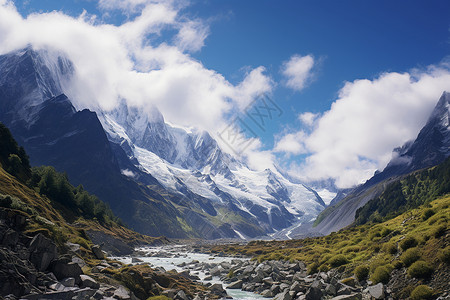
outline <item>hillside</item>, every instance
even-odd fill
[[[27,298],[32,299],[87,299],[93,296],[97,299],[112,297],[116,299],[146,299],[151,296],[160,295],[164,289],[182,289],[191,295],[198,292],[205,292],[204,288],[175,273],[156,271],[147,266],[126,266],[106,258],[102,249],[113,254],[129,254],[137,245],[161,245],[170,243],[165,237],[155,238],[142,235],[124,227],[105,204],[79,187],[70,186],[66,175],[57,172],[51,167],[43,167],[30,169],[28,156],[12,137],[8,129],[0,122],[0,142],[2,146],[0,156],[0,257],[2,262],[0,266],[0,298],[9,295],[7,299]]]
[[[345,227],[354,222],[356,211],[373,199],[379,198],[386,189],[392,189],[392,184],[403,185],[397,182],[412,172],[434,166],[444,162],[446,158],[450,156],[450,93],[444,92],[437,103],[426,123],[413,141],[408,142],[400,148],[394,149],[392,159],[383,171],[377,173],[364,184],[356,187],[344,198],[321,212],[314,223],[313,233],[327,234]],[[410,180],[415,180],[411,176]]]
[[[337,272],[336,276],[345,282],[349,282],[351,276],[358,278],[356,285],[363,289],[368,286],[367,279],[374,283],[382,282],[394,298],[407,299],[415,287],[423,284],[431,287],[436,295],[450,292],[449,282],[450,266],[450,196],[445,188],[438,193],[432,192],[440,189],[438,184],[434,184],[438,178],[447,186],[450,172],[449,160],[439,166],[412,175],[401,182],[403,191],[410,191],[421,185],[423,193],[417,191],[413,197],[400,205],[395,205],[390,212],[384,210],[371,212],[370,203],[361,210],[365,212],[363,225],[354,225],[344,230],[322,237],[285,241],[254,241],[244,246],[240,245],[212,248],[212,252],[239,253],[251,256],[259,261],[276,260],[303,261],[307,263],[309,273],[314,274],[318,272]],[[388,188],[383,195],[392,199],[398,196],[395,184],[392,188]],[[428,188],[417,182],[431,184]],[[414,182],[413,177],[420,180]]]

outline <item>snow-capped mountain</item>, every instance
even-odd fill
[[[2,88],[0,107],[0,114],[4,114],[11,112],[15,115],[5,115],[9,120],[16,119],[26,120],[34,115],[30,110],[46,100],[59,95],[63,93],[64,89],[74,70],[71,62],[60,53],[50,50],[33,50],[30,45],[25,49],[0,56],[0,85]]]
[[[136,230],[146,234],[174,237],[202,237],[206,238],[237,237],[245,238],[265,235],[313,218],[326,206],[316,191],[298,182],[294,182],[277,170],[255,171],[222,150],[216,140],[207,131],[168,124],[156,108],[141,109],[127,106],[125,100],[113,111],[77,111],[71,99],[64,95],[77,69],[64,55],[52,50],[36,50],[31,47],[0,56],[0,121],[9,127],[15,137],[31,156],[33,165],[53,165],[59,171],[67,173],[73,184],[80,184],[109,204],[113,210],[126,223]]]
[[[111,141],[121,145],[127,152],[131,160],[135,160],[139,166],[154,177],[166,188],[172,192],[185,195],[194,194],[211,201],[213,205],[217,204],[226,205],[230,203],[237,209],[256,219],[267,232],[281,229],[301,220],[311,220],[325,207],[325,203],[315,191],[301,183],[293,183],[276,170],[254,171],[222,150],[214,138],[206,131],[184,128],[168,124],[156,108],[151,108],[150,112],[144,113],[136,109],[128,109],[124,103],[112,113],[103,113],[100,118],[105,129]]]

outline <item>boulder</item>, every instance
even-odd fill
[[[124,287],[123,286],[119,286],[119,288],[114,291],[113,298],[118,299],[127,300],[131,300],[131,296],[129,291]]]
[[[262,293],[261,291],[261,296],[262,296],[266,298],[270,298],[274,296],[270,289],[268,289],[264,290]]]
[[[183,290],[180,290],[176,295],[174,299],[177,300],[189,300],[189,298],[188,298]]]
[[[82,275],[84,274],[80,275],[81,282],[80,287],[84,288],[87,287],[94,289],[98,289],[100,286],[101,285],[97,282],[91,277],[87,275]]]
[[[80,275],[84,274],[83,273],[79,265],[75,263],[71,262],[68,263],[63,260],[59,261],[54,262],[52,270],[55,276],[60,280],[70,277],[74,277],[76,284],[79,284],[81,281]]]
[[[305,295],[305,299],[308,300],[314,300],[321,299],[322,295],[322,290],[316,287],[310,287],[306,293]]]
[[[210,274],[213,276],[220,276],[221,272],[221,268],[220,266],[216,266],[210,270]]]
[[[378,299],[383,299],[385,295],[384,291],[384,287],[383,283],[378,283],[378,284],[371,286],[370,286],[367,288],[369,293],[373,298]]]
[[[243,281],[241,280],[237,280],[239,281],[234,282],[227,286],[228,289],[241,289],[243,284]]]
[[[7,229],[4,233],[2,241],[2,245],[6,247],[11,247],[16,245],[19,239],[19,235],[16,231],[11,229]]]
[[[57,258],[57,248],[55,244],[49,239],[40,233],[31,240],[29,248],[30,256],[30,260],[36,268],[40,271],[46,271],[52,261]]]
[[[274,300],[292,300],[292,297],[290,293],[289,294],[289,290],[287,290],[283,292],[278,294],[274,297]],[[319,299],[321,298],[316,298]]]
[[[212,293],[217,295],[220,296],[224,296],[226,295],[226,291],[223,288],[222,284],[218,283],[217,283],[210,286],[210,289]]]
[[[98,245],[93,245],[91,248],[92,251],[94,255],[97,259],[104,259],[104,255],[102,251],[100,246]]]

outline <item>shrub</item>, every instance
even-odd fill
[[[396,245],[397,244],[389,242],[391,243],[386,243],[383,247],[384,252],[388,253],[393,255],[397,253],[398,250]]]
[[[446,231],[447,227],[444,225],[440,225],[440,226],[433,230],[433,234],[435,238],[438,238],[444,235]]]
[[[425,285],[419,285],[412,291],[410,296],[411,300],[434,299],[433,298],[433,293],[432,289]]]
[[[308,265],[308,273],[309,275],[317,273],[318,271],[319,264],[316,262],[315,262]]]
[[[381,232],[381,236],[384,237],[385,237],[391,233],[392,231],[392,230],[388,228],[384,228]]]
[[[370,278],[373,283],[376,284],[381,282],[382,283],[387,284],[389,280],[390,276],[390,274],[388,270],[385,266],[380,266],[376,268],[374,272],[371,276]]]
[[[435,213],[432,209],[428,209],[426,210],[425,210],[422,217],[424,221],[428,220],[429,218],[435,214]]]
[[[421,258],[420,254],[416,246],[407,250],[402,254],[401,259],[401,260],[406,267],[408,267],[415,262]]]
[[[404,266],[402,262],[397,260],[398,261],[395,261],[393,265],[395,269],[400,269]]]
[[[328,262],[331,267],[334,268],[347,264],[348,262],[347,258],[344,255],[340,254],[329,259]]]
[[[330,268],[329,267],[327,264],[322,264],[318,269],[318,271],[322,272],[326,272],[329,271]]]
[[[450,247],[445,247],[447,248],[440,250],[443,251],[439,254],[439,258],[442,262],[447,264],[450,265]]]
[[[400,246],[403,251],[404,251],[410,248],[417,246],[418,242],[417,241],[414,237],[410,236],[407,236],[401,241]]]
[[[423,261],[417,261],[411,265],[408,269],[408,275],[415,278],[426,278],[430,276],[433,272],[433,269],[427,262]]]
[[[367,278],[369,274],[369,270],[368,266],[363,265],[359,265],[354,271],[354,274],[356,278],[358,281],[362,281],[366,279],[368,279]]]

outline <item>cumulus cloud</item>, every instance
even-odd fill
[[[281,139],[277,141],[274,148],[274,152],[282,152],[284,153],[296,155],[303,154],[307,153],[304,143],[304,141],[306,137],[306,133],[303,131],[299,131],[294,133],[289,133],[283,136],[282,137]]]
[[[214,132],[221,129],[226,122],[226,117],[231,111],[241,109],[242,103],[260,93],[270,91],[273,84],[269,77],[264,74],[264,68],[258,67],[248,73],[239,84],[233,85],[221,74],[213,70],[205,68],[202,63],[192,58],[189,53],[201,49],[209,32],[208,24],[199,19],[192,19],[182,13],[187,1],[99,0],[99,7],[103,10],[121,10],[129,15],[122,24],[117,25],[101,22],[87,11],[76,19],[61,12],[34,13],[22,18],[11,1],[0,0],[0,54],[22,48],[30,44],[35,48],[52,48],[65,54],[74,63],[76,70],[75,78],[66,92],[78,109],[83,108],[109,110],[114,109],[123,98],[128,105],[142,109],[151,105],[158,107],[168,122],[184,126],[194,126]]]
[[[314,66],[314,57],[311,55],[301,56],[296,54],[292,56],[289,60],[283,63],[281,71],[284,76],[286,80],[285,85],[290,88],[296,91],[300,91],[304,89],[312,78],[312,70]]]
[[[318,113],[306,112],[298,115],[298,118],[302,123],[303,124],[309,127],[313,126],[314,122],[315,122],[319,115]]]
[[[413,70],[408,73],[399,73],[393,72],[381,74],[378,78],[371,80],[364,79],[346,83],[339,93],[338,99],[332,104],[331,108],[316,120],[314,128],[305,138],[304,144],[308,153],[305,163],[291,165],[291,172],[302,175],[304,179],[315,180],[329,178],[334,178],[338,187],[350,187],[363,182],[371,177],[375,170],[384,168],[391,158],[393,149],[416,137],[419,131],[423,126],[444,90],[450,90],[450,70],[446,64],[441,64],[437,66],[431,66],[425,70]],[[286,135],[286,141],[292,136]],[[292,135],[303,133],[300,131]]]

